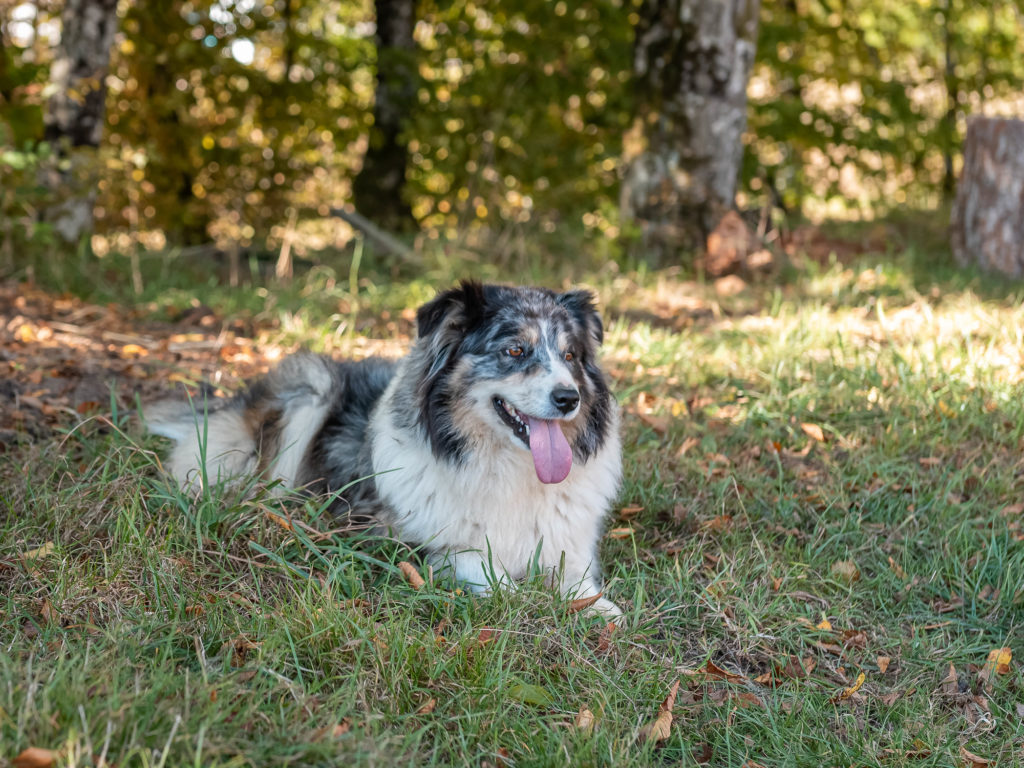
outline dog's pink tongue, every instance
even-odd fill
[[[544,483],[550,484],[562,482],[569,473],[572,465],[572,454],[570,446],[561,429],[559,422],[555,420],[544,420],[528,417],[530,434],[529,444],[538,478]]]

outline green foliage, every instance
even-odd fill
[[[950,189],[945,157],[958,152],[968,113],[1011,110],[1024,82],[1024,60],[1019,47],[1022,33],[1021,4],[1015,0],[997,0],[982,4],[951,0],[939,4],[817,0],[766,0],[763,6],[758,58],[750,90],[750,130],[753,137],[745,171],[751,191],[764,195],[771,186],[791,209],[811,199],[819,202],[818,211],[870,213],[902,205],[934,206],[943,187]]]
[[[351,184],[366,146],[374,88],[373,9],[369,0],[324,3],[317,0],[174,0],[126,4],[112,60],[97,212],[100,233],[162,232],[171,244],[216,238],[220,243],[266,240],[296,211],[304,218],[320,216],[351,199]],[[870,215],[901,205],[934,206],[948,190],[968,114],[1013,112],[1024,89],[1024,2],[1012,0],[892,3],[881,0],[763,0],[760,39],[750,93],[749,146],[744,165],[744,204],[775,201],[803,212]],[[630,80],[636,0],[420,0],[417,5],[416,95],[406,107],[405,139],[410,150],[406,198],[431,237],[480,221],[490,228],[514,230],[528,221],[548,230],[559,220],[574,220],[613,237],[620,232],[617,209],[624,140],[633,117]],[[53,40],[40,35],[59,20],[58,7],[43,3],[35,8],[34,39],[14,34],[9,7],[0,55],[0,118],[7,144],[20,152],[40,141]],[[34,206],[30,188],[17,184],[18,202],[3,205],[23,212]]]
[[[536,216],[548,220],[596,208],[595,201],[614,197],[623,135],[631,118],[627,85],[630,68],[631,31],[627,18],[629,0],[591,0],[571,3],[523,0],[517,3],[457,0],[447,3],[423,3],[420,39],[424,85],[408,129],[414,156],[408,179],[420,201],[417,211],[425,223],[438,226],[476,219],[501,222],[525,222]]]
[[[351,170],[352,159],[345,151],[366,129],[370,90],[361,62],[369,55],[369,41],[351,33],[352,26],[366,15],[360,3],[347,3],[339,7],[290,0],[287,14],[272,2],[240,6],[212,1],[188,2],[180,1],[130,6],[122,23],[124,38],[115,54],[112,70],[117,78],[108,98],[109,177],[101,185],[101,204],[112,227],[124,226],[132,214],[141,228],[159,227],[178,234],[177,241],[205,239],[208,227],[216,235],[247,242],[259,231],[262,238],[290,205],[310,207],[325,215],[330,202],[341,203],[336,181]]]

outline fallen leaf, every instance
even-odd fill
[[[623,539],[631,537],[633,533],[633,529],[630,527],[617,527],[609,530],[606,535],[608,538],[619,539]]]
[[[829,631],[833,630],[833,627],[827,618],[824,618],[814,627],[820,630]]]
[[[942,680],[942,690],[945,695],[952,696],[959,693],[959,679],[955,668],[952,662],[950,662],[948,675]]]
[[[121,356],[125,358],[134,358],[146,356],[149,354],[147,349],[135,343],[130,343],[125,345],[121,349]]]
[[[426,583],[415,567],[410,563],[406,561],[402,561],[397,564],[400,570],[410,585],[417,590],[423,587]]]
[[[671,735],[671,726],[673,718],[672,711],[680,683],[680,679],[676,679],[671,688],[668,695],[659,707],[659,711],[655,720],[641,731],[641,737],[648,742],[658,742],[666,740]]]
[[[995,675],[1005,675],[1009,673],[1012,656],[1012,650],[1008,647],[1004,647],[991,650],[988,655],[987,659],[978,676],[984,683],[987,689],[991,689]]]
[[[587,733],[592,732],[595,724],[595,719],[593,713],[588,709],[582,708],[577,715],[574,722],[574,726],[578,729]]]
[[[670,424],[670,420],[668,416],[643,413],[639,413],[638,416],[645,424],[653,429],[658,435],[663,436],[667,433]]]
[[[904,569],[896,562],[892,556],[888,556],[888,561],[890,568],[895,575],[900,579],[905,579],[907,575]]]
[[[807,656],[802,660],[795,656],[790,657],[782,671],[785,676],[792,679],[803,679],[809,676],[816,668],[817,662],[813,656]]]
[[[436,707],[437,703],[437,699],[432,697],[415,711],[417,715],[426,715],[432,713]]]
[[[48,768],[53,765],[57,760],[60,754],[55,751],[47,749],[34,747],[31,747],[24,750],[12,760],[12,765],[16,768]]]
[[[683,458],[687,452],[699,444],[700,440],[692,436],[686,438],[677,450],[676,453],[677,458]]]
[[[986,667],[992,666],[997,674],[1002,675],[1008,674],[1010,670],[1010,664],[1012,660],[1012,649],[1008,647],[1001,647],[1003,648],[993,649],[988,655]]]
[[[592,606],[602,597],[603,593],[599,592],[598,594],[591,596],[576,599],[571,601],[569,605],[568,611],[570,614],[582,611]]]
[[[54,552],[55,548],[54,542],[48,541],[42,546],[25,552],[20,555],[20,559],[24,562],[32,561],[46,557],[50,555]]]
[[[876,663],[879,669],[880,673],[885,674],[889,667],[891,661],[890,657],[886,656],[877,656]]]
[[[993,761],[981,757],[969,751],[961,745],[960,754],[964,761],[965,768],[985,768]]]
[[[533,684],[517,682],[510,687],[507,694],[512,698],[526,704],[539,707],[549,707],[554,703],[554,699],[550,693],[543,687]]]
[[[852,559],[834,562],[830,569],[831,574],[836,578],[849,584],[855,582],[860,579],[860,572],[856,564]]]
[[[854,695],[859,690],[866,680],[866,675],[862,671],[858,676],[854,684],[853,685],[843,689],[840,693],[831,698],[832,703],[838,703],[847,699]]]
[[[706,673],[713,679],[723,679],[729,682],[740,682],[746,678],[742,675],[729,672],[717,666],[709,659],[705,666]]]
[[[635,505],[631,506],[626,506],[621,508],[618,513],[619,518],[623,520],[629,520],[644,510],[644,506],[638,506]]]
[[[801,423],[801,428],[803,432],[818,442],[826,442],[826,438],[821,427],[813,423]]]
[[[732,515],[726,514],[722,514],[701,523],[701,529],[712,532],[724,532],[731,529],[733,521]]]
[[[311,735],[311,741],[319,741],[328,738],[338,738],[351,730],[351,721],[345,717],[342,721],[332,726],[328,726],[315,730]]]
[[[270,511],[266,511],[265,514],[269,519],[280,527],[288,531],[293,531],[293,524],[285,518],[277,514]]]
[[[602,629],[598,639],[597,649],[598,654],[607,651],[610,646],[612,636],[617,628],[616,622],[608,622]]]

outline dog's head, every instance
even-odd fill
[[[515,288],[467,282],[443,293],[419,309],[417,350],[423,367],[420,373],[420,417],[436,456],[459,461],[468,450],[507,442],[531,453],[537,476],[544,483],[559,483],[568,475],[574,458],[584,462],[601,447],[609,427],[611,399],[596,359],[604,329],[590,292],[577,290],[561,294],[538,288]]]

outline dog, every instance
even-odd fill
[[[591,293],[581,290],[558,293],[542,288],[498,286],[467,281],[439,295],[417,311],[417,336],[407,356],[397,361],[376,358],[340,363],[309,353],[295,353],[242,393],[219,404],[161,403],[143,411],[150,431],[176,441],[165,467],[184,489],[194,491],[203,484],[257,475],[284,488],[338,493],[348,512],[368,511],[379,525],[391,529],[402,541],[421,548],[429,562],[477,592],[524,578],[537,565],[564,595],[596,599],[591,609],[613,619],[622,611],[603,595],[597,553],[605,518],[622,479],[618,407],[597,361],[604,328]]]

